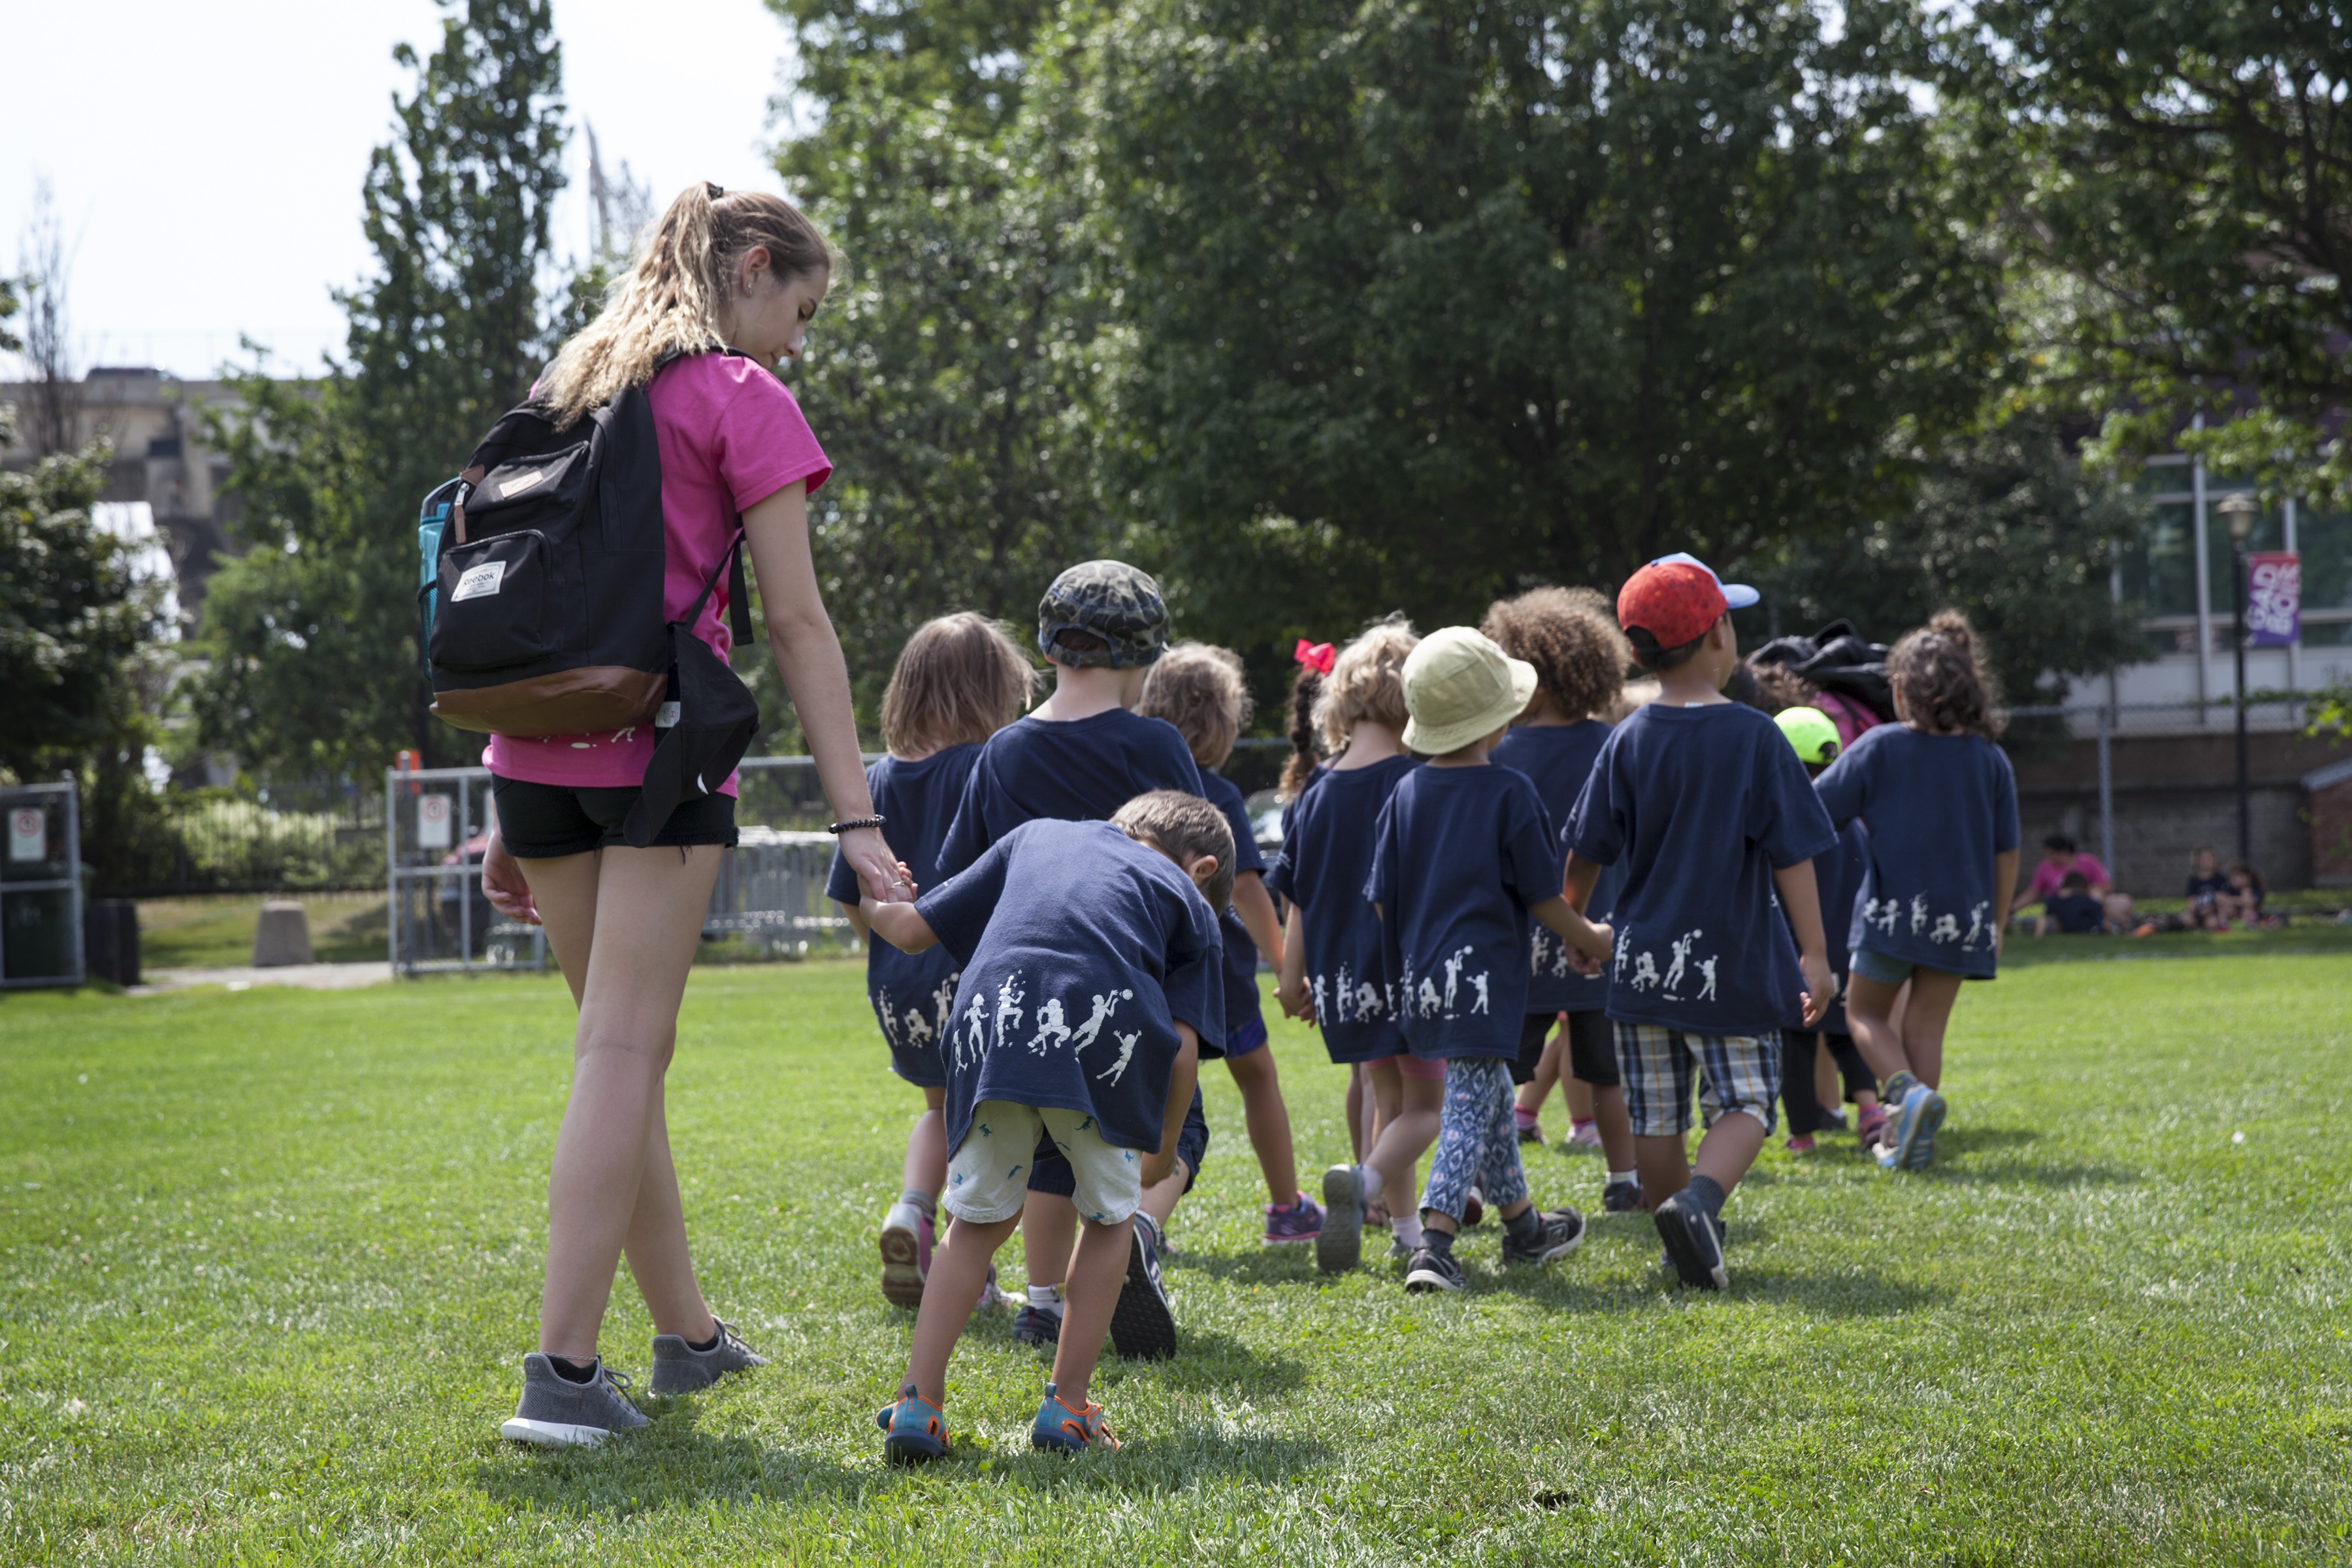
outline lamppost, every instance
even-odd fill
[[[2230,496],[2219,504],[2231,541],[2233,569],[2232,637],[2234,658],[2236,779],[2238,829],[2238,859],[2251,863],[2249,749],[2245,694],[2245,640],[2243,622],[2246,598],[2246,547],[2259,509],[2252,497],[2242,493]]]

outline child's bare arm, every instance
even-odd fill
[[[1171,1072],[1169,1097],[1163,1119],[1163,1134],[1160,1149],[1144,1162],[1142,1183],[1148,1188],[1165,1179],[1174,1168],[1177,1147],[1197,1084],[1198,1060],[1198,1036],[1192,1026],[1179,1021],[1176,1026],[1181,1046]]]
[[[1235,879],[1232,897],[1234,909],[1257,948],[1270,965],[1279,970],[1283,950],[1282,929],[1261,872],[1242,872]]]
[[[1563,894],[1580,913],[1586,908],[1602,868],[1598,863],[1584,859],[1570,849],[1566,861],[1563,877]]]
[[[1829,968],[1817,879],[1811,858],[1773,871],[1775,883],[1799,946],[1801,966],[1806,984],[1803,1022],[1808,1027],[1820,1022],[1836,994],[1835,981]]]
[[[863,900],[860,907],[872,931],[901,951],[910,954],[926,951],[937,944],[937,935],[911,902],[879,903],[869,898]]]
[[[1303,907],[1293,901],[1290,910],[1278,973],[1277,999],[1286,1016],[1298,1017],[1310,1024],[1316,1023],[1305,973],[1306,958],[1305,915]]]
[[[1995,863],[1996,878],[1993,926],[1994,953],[1998,956],[2015,890],[2020,860],[2019,850],[2012,848],[1997,854]]]
[[[1529,914],[1558,935],[1570,947],[1573,954],[1591,962],[1591,968],[1576,963],[1573,956],[1570,964],[1580,973],[1597,973],[1599,963],[1610,955],[1612,934],[1608,926],[1591,922],[1567,897],[1556,895],[1529,907]]]
[[[843,901],[839,904],[861,944],[871,942],[871,924],[866,919],[861,903]]]

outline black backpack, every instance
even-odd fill
[[[459,484],[447,526],[432,531],[429,585],[422,593],[433,713],[456,728],[515,736],[614,731],[653,722],[668,692],[672,657],[662,605],[666,561],[659,458],[650,405],[643,386],[632,386],[560,433],[545,409],[528,402],[501,417],[478,447],[466,470],[481,476],[469,487]],[[730,558],[731,618],[738,644],[751,640],[739,542]]]
[[[1749,658],[1753,664],[1782,664],[1816,687],[1859,701],[1883,722],[1895,721],[1891,687],[1885,669],[1889,647],[1866,641],[1849,621],[1839,618],[1811,636],[1789,635],[1762,645]]]
[[[457,728],[521,737],[614,731],[648,723],[663,731],[638,801],[624,825],[628,843],[647,845],[681,799],[708,793],[735,769],[757,725],[756,700],[691,628],[717,584],[717,568],[681,622],[667,622],[662,611],[666,563],[659,456],[649,401],[635,384],[560,433],[543,408],[528,402],[503,416],[478,447],[467,468],[478,481],[450,480],[427,497],[419,517],[424,583],[419,593],[435,715]],[[730,628],[737,647],[752,641],[740,528],[721,566],[729,573]]]

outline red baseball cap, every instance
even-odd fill
[[[1751,605],[1759,601],[1759,593],[1746,584],[1724,584],[1711,569],[1689,554],[1679,552],[1652,561],[1635,573],[1620,590],[1616,609],[1621,626],[1629,632],[1638,628],[1647,631],[1661,648],[1677,647],[1701,637],[1728,609]]]

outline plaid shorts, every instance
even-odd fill
[[[1711,1126],[1727,1112],[1745,1111],[1759,1119],[1769,1135],[1775,1126],[1775,1105],[1779,1095],[1782,1048],[1779,1035],[1713,1037],[1685,1033],[1655,1024],[1614,1023],[1620,1073],[1633,1135],[1643,1137],[1681,1137],[1689,1128],[1694,1071],[1697,1074],[1705,1125]]]

